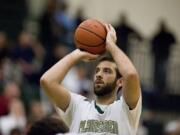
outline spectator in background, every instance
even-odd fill
[[[76,25],[76,23],[73,17],[71,16],[67,13],[68,7],[69,6],[67,2],[65,1],[59,1],[58,6],[58,8],[55,14],[55,20],[58,26],[59,33],[58,34],[58,38],[60,43],[64,43],[65,44],[69,47],[73,49],[74,49],[73,37],[73,33]]]
[[[76,26],[80,25],[79,24],[85,20],[85,17],[83,15],[83,9],[81,8],[79,8],[76,13],[75,22],[76,22]]]
[[[8,45],[8,39],[6,33],[0,31],[0,94],[3,89],[3,84],[5,80],[4,79],[4,68],[3,70],[4,66],[5,61],[6,63],[6,59],[8,56],[8,47],[9,43]]]
[[[61,120],[56,118],[51,117],[47,117],[35,122],[31,127],[27,134],[28,135],[54,135],[58,133],[67,133],[69,130],[65,123]]]
[[[47,2],[47,6],[44,12],[40,18],[39,22],[40,28],[39,37],[40,41],[44,47],[47,52],[51,52],[52,49],[54,45],[57,40],[57,27],[55,21],[54,15],[56,10],[57,4],[58,6],[57,0],[48,0]]]
[[[3,69],[2,66],[3,66],[0,62],[0,95],[3,89],[4,84],[3,80],[4,81],[3,73]]]
[[[8,55],[8,40],[6,34],[4,32],[0,31],[0,95],[3,89],[4,81],[4,73],[2,72],[4,72],[3,68],[5,60]],[[1,112],[0,110],[0,114],[1,116]],[[1,111],[1,107],[0,109]]]
[[[9,135],[10,131],[13,129],[17,127],[22,131],[23,131],[26,125],[26,119],[24,107],[22,101],[18,99],[15,99],[11,100],[9,108],[10,110],[9,114],[0,118],[0,130],[1,130],[3,135]]]
[[[9,106],[11,102],[14,98],[20,98],[20,90],[17,84],[13,82],[10,82],[6,84],[2,95],[0,95],[0,116],[3,116],[8,114],[9,112]]]
[[[80,64],[78,66],[72,67],[68,73],[65,77],[63,81],[63,85],[67,88],[72,92],[80,94],[86,97],[89,97],[91,92],[90,87],[91,89],[91,82],[87,77],[87,72],[85,66],[86,65]]]
[[[142,37],[138,31],[133,28],[133,27],[128,24],[127,15],[125,13],[121,13],[123,14],[120,14],[119,19],[119,21],[116,27],[115,28],[117,35],[117,44],[123,51],[124,52],[128,55],[129,55],[129,53],[130,39],[132,39],[133,38],[139,40],[137,41],[141,41],[142,39]]]
[[[35,41],[32,37],[32,34],[26,31],[22,31],[19,35],[18,41],[14,47],[13,49],[12,47],[11,55],[13,62],[14,65],[19,67],[21,74],[22,74],[21,87],[23,97],[22,97],[24,101],[26,106],[28,106],[27,105],[31,99],[35,98],[39,98],[39,80],[42,63],[38,62],[40,61],[44,58],[40,58],[38,54],[37,56],[37,50],[39,54],[44,55],[43,50],[43,49],[39,43]],[[12,70],[11,68],[10,72]]]
[[[176,121],[171,121],[165,125],[164,131],[164,135],[180,135],[180,121],[178,120],[174,120]]]
[[[26,79],[26,81],[29,81],[31,75],[34,71],[35,69],[32,64],[34,57],[34,52],[32,46],[33,46],[33,42],[31,34],[25,31],[22,31],[19,35],[18,42],[16,46],[12,49],[12,59],[15,60],[16,63],[20,66],[24,76],[24,79]]]
[[[41,119],[45,116],[45,113],[42,107],[42,105],[40,101],[34,101],[36,100],[32,101],[31,100],[30,109],[29,116],[29,120],[33,122],[37,121]]]
[[[91,83],[90,79],[88,79],[87,75],[87,71],[85,67],[86,66],[80,65],[76,68],[76,69],[78,80],[77,81],[78,89],[80,90],[79,94],[84,95],[82,96],[89,97],[90,95],[91,92],[92,94],[91,90],[92,88],[91,87]],[[90,87],[91,89],[89,89]]]
[[[24,0],[15,0],[17,1],[9,0],[3,1],[1,0],[0,3],[0,30],[6,31],[6,34],[7,32],[9,38],[14,40],[16,39],[19,32],[23,27],[24,25],[25,20],[27,16],[28,10],[28,1]]]
[[[8,56],[8,40],[6,34],[4,32],[0,32],[0,63],[2,63],[4,59]]]
[[[166,81],[167,77],[167,73],[168,61],[170,53],[170,48],[171,50],[172,45],[176,43],[176,40],[174,34],[168,30],[167,25],[165,21],[166,20],[161,20],[159,24],[159,28],[157,32],[153,37],[151,42],[152,46],[152,54],[154,57],[154,86],[156,90],[160,93],[164,93],[166,91],[167,87]]]
[[[48,56],[44,59],[42,69],[42,73],[43,73],[53,65],[60,59],[64,57],[69,51],[69,50],[65,45],[60,43],[57,43],[53,46],[52,51],[51,53],[49,50],[48,55],[45,56]]]

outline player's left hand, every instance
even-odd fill
[[[77,53],[79,53],[80,57],[81,55],[81,60],[82,60],[86,62],[92,61],[97,59],[99,56],[100,55],[96,55],[85,51],[81,51],[80,49],[76,49]]]

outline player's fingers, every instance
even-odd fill
[[[90,59],[94,59],[100,56],[97,54],[93,54],[88,52],[84,52],[87,58],[88,57]]]
[[[109,31],[111,35],[116,35],[116,33],[114,29],[110,23],[108,26],[109,27]]]
[[[112,30],[115,35],[116,33],[116,32],[114,28],[112,26]]]
[[[99,55],[95,55],[91,54],[89,56],[90,59],[97,59],[95,58],[99,57]]]
[[[110,31],[111,29],[111,24],[108,24],[108,27]]]
[[[117,33],[116,32],[114,28],[111,24],[109,24],[110,29],[113,33]]]
[[[98,55],[96,55],[88,53],[87,55],[86,53],[85,59],[84,57],[83,61],[87,62],[95,60],[100,56]]]
[[[105,26],[108,33],[110,31],[109,24],[105,24]]]

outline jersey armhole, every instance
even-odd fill
[[[130,109],[125,100],[123,96],[121,97],[123,105],[129,113],[133,114],[138,111],[139,107],[141,110],[142,102],[142,95],[140,94],[138,101],[135,108],[134,109]]]

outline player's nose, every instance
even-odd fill
[[[102,72],[100,70],[96,75],[96,79],[102,79]]]

